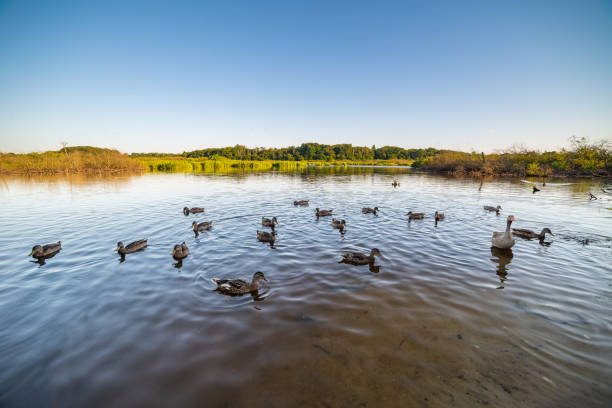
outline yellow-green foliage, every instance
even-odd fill
[[[598,174],[612,174],[612,152],[606,142],[590,143],[584,138],[571,138],[573,149],[549,152],[542,152],[518,149],[498,154],[488,154],[483,157],[481,153],[467,153],[452,151],[443,151],[432,157],[427,157],[414,163],[414,167],[426,170],[459,174],[507,174],[523,176],[544,176],[554,174],[581,175]]]
[[[80,146],[63,149],[59,151],[50,151],[42,153],[16,154],[10,153],[4,154],[0,153],[0,172],[9,173],[68,173],[114,171],[141,171],[145,169],[140,162],[116,150],[97,148],[86,146]]]
[[[156,158],[142,157],[136,158],[143,164],[148,171],[153,172],[233,172],[256,171],[279,170],[295,170],[307,167],[308,163],[304,161],[271,161],[267,160],[257,161],[250,161],[232,160],[221,157],[217,157],[214,159],[190,159],[179,157]]]

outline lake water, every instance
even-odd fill
[[[311,169],[296,173],[210,174],[153,174],[99,177],[5,177],[0,180],[0,406],[144,406],[273,407],[478,406],[610,406],[612,394],[612,202],[599,189],[597,181],[550,180],[540,193],[532,194],[530,185],[513,179],[483,181],[413,173],[408,169]],[[549,246],[519,239],[510,253],[490,250],[491,232],[504,230],[508,214],[516,216],[515,227],[537,230],[547,226],[555,234]],[[210,277],[250,279],[255,271],[262,271],[269,280],[256,296],[228,297],[214,291]],[[380,248],[379,269],[338,263],[342,251],[368,251]],[[40,266],[27,256],[33,245],[62,241],[63,251]],[[278,217],[278,239],[274,247],[256,240],[262,216]],[[115,251],[117,241],[129,242],[148,237],[149,247],[122,260]],[[332,209],[348,224],[344,236],[331,227],[329,217],[316,219],[313,208]],[[172,246],[185,240],[192,253],[178,266],[171,256]],[[192,220],[213,220],[213,228],[196,238],[190,228]],[[183,216],[183,206],[205,206],[204,214]],[[407,222],[407,210],[426,212],[426,219]],[[481,209],[486,204],[503,206],[500,216]],[[363,206],[380,207],[378,216],[360,213]],[[444,211],[447,219],[434,226],[433,211]],[[296,199],[310,199],[310,207],[293,207]],[[396,190],[390,184],[395,177],[402,183]],[[602,197],[588,201],[588,190]]]

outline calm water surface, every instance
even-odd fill
[[[517,180],[493,180],[483,182],[412,173],[407,169],[350,168],[239,175],[162,174],[97,178],[70,177],[5,178],[0,181],[0,406],[218,406],[257,407],[318,406],[609,406],[612,399],[612,204],[609,198],[587,201],[586,191],[598,191],[597,182],[555,180],[534,196],[530,186]],[[515,227],[539,230],[548,226],[555,234],[549,246],[519,239],[510,254],[490,250],[491,232],[504,230],[508,214],[516,216]],[[263,271],[270,281],[256,296],[226,297],[214,291],[210,278],[250,278],[255,271]],[[373,246],[381,249],[380,270],[337,263],[345,250],[369,251]],[[255,239],[262,215],[278,217],[278,242],[273,248]],[[63,242],[63,251],[42,266],[27,256],[33,244]],[[129,242],[148,237],[150,247],[121,261],[114,249],[117,241]],[[344,236],[330,226],[330,218],[315,219],[314,208],[330,209],[348,224]],[[185,240],[192,252],[180,267],[171,257],[172,246]],[[196,238],[190,228],[192,220],[214,220],[213,228]],[[207,212],[186,217],[180,210],[185,206],[205,206]],[[427,218],[408,223],[405,214],[409,210],[426,212]],[[485,203],[504,207],[500,216],[481,210]],[[362,206],[379,206],[379,216],[360,214]],[[447,219],[434,227],[433,211],[444,210]],[[311,207],[293,207],[294,199],[310,199]],[[390,187],[394,177],[402,182],[398,189]]]

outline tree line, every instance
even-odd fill
[[[342,144],[330,145],[314,143],[304,143],[299,146],[293,146],[282,148],[265,148],[261,147],[251,148],[241,145],[236,145],[232,147],[202,149],[181,153],[178,157],[193,158],[202,158],[213,159],[224,158],[236,160],[271,160],[294,161],[308,160],[331,161],[343,160],[350,161],[379,160],[419,160],[436,155],[440,151],[434,148],[420,149],[406,149],[394,146],[386,146],[378,148],[374,145],[370,147],[362,146],[354,146],[350,144]],[[165,157],[178,155],[159,153],[133,153],[132,157]]]

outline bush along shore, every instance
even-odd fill
[[[553,176],[612,177],[612,151],[608,142],[590,143],[584,138],[571,138],[572,149],[568,150],[545,152],[540,152],[523,149],[514,149],[510,151],[495,154],[471,153],[452,151],[441,151],[437,154],[414,162],[412,167],[425,171],[458,175],[483,176],[538,176],[542,177]]]
[[[76,146],[74,147],[66,147],[57,151],[49,151],[42,153],[17,154],[11,153],[0,153],[0,173],[35,174],[74,173],[116,172],[127,171],[142,171],[146,170],[143,164],[138,160],[116,150],[86,146]]]

